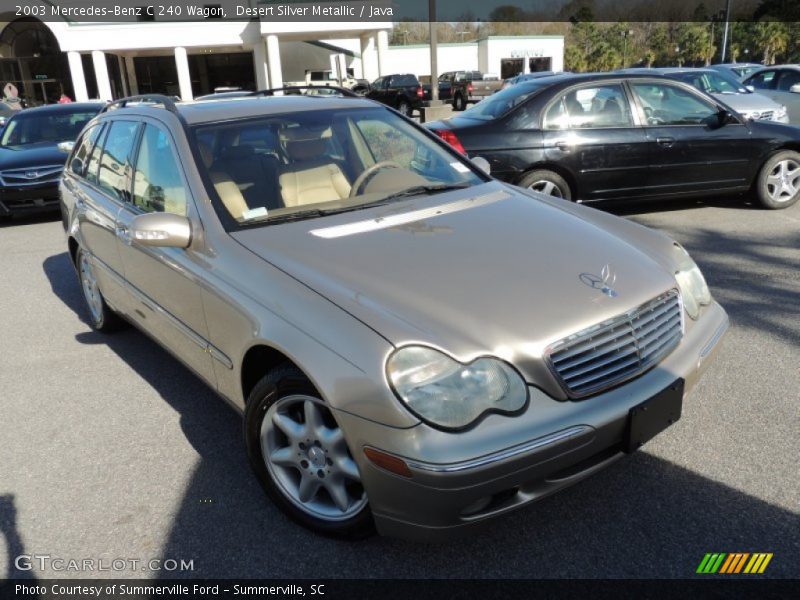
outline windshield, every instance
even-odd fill
[[[55,112],[22,112],[13,117],[8,123],[2,134],[0,141],[0,146],[15,146],[46,142],[57,143],[67,141],[74,141],[78,136],[87,122],[97,115],[99,108],[92,110],[61,111]]]
[[[306,111],[195,127],[195,138],[202,160],[210,195],[220,200],[217,209],[223,219],[245,225],[319,216],[357,209],[411,195],[434,193],[457,187],[468,187],[485,181],[472,170],[465,159],[438,144],[401,117],[383,108]]]
[[[486,98],[474,105],[463,113],[463,117],[487,121],[496,119],[503,116],[512,109],[536,94],[548,84],[538,80],[537,82],[527,82],[509,87]]]
[[[736,78],[717,72],[685,72],[683,73],[676,73],[671,76],[682,80],[707,93],[716,94],[739,94],[748,93],[748,90]]]

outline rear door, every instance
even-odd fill
[[[800,87],[795,87],[800,85],[800,70],[790,69],[780,69],[778,75],[777,82],[773,91],[772,89],[772,98],[778,103],[786,106],[790,122],[795,125],[800,124]],[[791,91],[794,89],[798,91]]]
[[[646,193],[647,177],[647,140],[643,129],[637,120],[625,87],[620,81],[603,81],[574,87],[565,91],[544,108],[542,124],[546,160],[565,167],[572,175],[577,187],[576,194],[578,199],[586,201],[637,196]]]
[[[757,149],[750,139],[750,131],[738,117],[734,117],[724,126],[717,125],[720,106],[690,86],[677,83],[651,80],[631,80],[629,84],[645,127],[647,141],[649,172],[647,187],[649,195],[668,196],[719,190],[740,190],[749,184],[751,166],[756,157]]]
[[[114,127],[114,121],[95,124],[85,132],[74,158],[68,168],[68,175],[64,179],[64,187],[74,198],[81,245],[88,253],[101,290],[108,303],[116,309],[125,312],[128,302],[124,284],[122,263],[117,248],[115,232],[116,217],[121,207],[119,199],[103,191],[99,185],[98,176],[101,159],[110,129]]]
[[[138,215],[150,212],[167,212],[191,217],[194,225],[199,228],[188,186],[170,133],[156,122],[144,122],[130,181],[129,201],[125,203],[117,218],[118,247],[133,305],[131,314],[141,327],[168,348],[211,385],[215,385],[212,361],[208,349],[208,335],[201,295],[200,277],[206,261],[191,248],[166,248],[143,246],[132,240],[129,234],[133,219]]]

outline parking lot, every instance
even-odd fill
[[[0,225],[0,395],[0,565],[0,577],[41,577],[59,575],[51,570],[18,571],[14,557],[33,554],[74,559],[193,560],[193,571],[158,571],[129,568],[102,576],[145,577],[412,577],[416,578],[691,577],[706,552],[773,552],[765,577],[800,577],[800,482],[797,476],[800,452],[800,204],[784,211],[763,211],[738,198],[709,202],[688,201],[612,208],[615,213],[667,232],[686,246],[705,273],[714,295],[728,311],[733,325],[717,359],[684,408],[683,419],[636,454],[568,490],[498,520],[476,536],[450,544],[427,545],[377,538],[353,544],[320,538],[291,523],[268,502],[249,469],[243,448],[240,417],[166,352],[134,329],[107,336],[90,331],[77,282],[68,258],[60,222],[54,217],[18,220]],[[89,577],[95,572],[62,574]]]

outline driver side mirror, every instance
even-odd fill
[[[728,110],[722,109],[708,117],[705,121],[706,124],[709,128],[714,129],[720,128],[728,124],[737,122],[736,118]]]
[[[472,159],[473,164],[477,167],[487,175],[491,175],[491,168],[490,164],[486,158],[479,156]]]
[[[136,216],[132,219],[129,230],[129,236],[132,241],[144,246],[185,248],[190,245],[192,234],[191,223],[187,217],[169,213],[154,212]]]
[[[748,91],[753,92],[755,92],[755,87],[752,85],[746,85],[745,87]]]
[[[798,83],[791,86],[789,91],[792,93],[799,94],[800,94],[800,83]]]

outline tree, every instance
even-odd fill
[[[786,51],[789,39],[789,32],[786,24],[778,21],[770,20],[764,20],[755,24],[753,30],[755,47],[760,49],[762,53],[762,62],[766,65],[774,64],[776,55]]]

